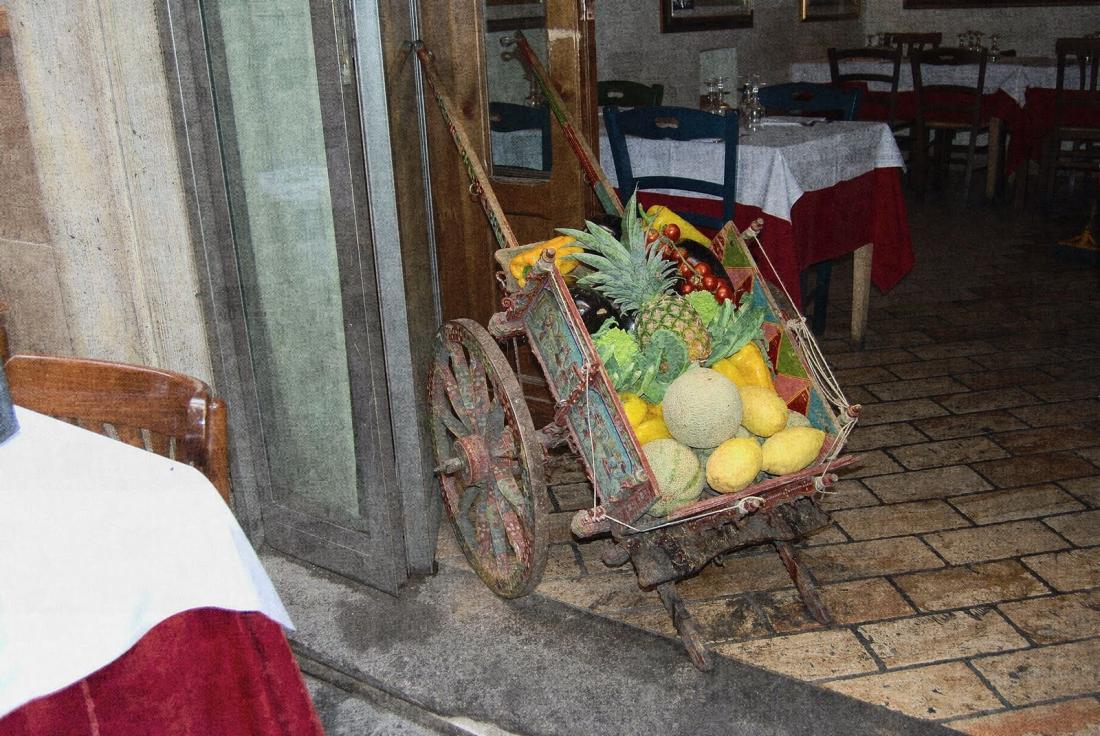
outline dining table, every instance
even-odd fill
[[[737,154],[735,225],[743,231],[759,218],[764,222],[758,245],[749,243],[764,277],[787,292],[793,305],[801,307],[800,273],[817,263],[853,254],[853,288],[851,340],[862,345],[867,323],[871,283],[883,292],[892,288],[913,268],[914,260],[901,181],[902,157],[889,126],[879,122],[852,122],[778,116],[764,118],[757,130],[740,132]],[[627,145],[634,176],[661,174],[722,182],[724,143],[713,140],[654,140],[627,136]],[[667,191],[639,193],[639,199],[645,206],[659,202],[679,211],[722,216],[722,202],[716,198]],[[618,185],[607,135],[601,134],[600,163],[613,185]]]
[[[285,634],[294,624],[245,534],[213,485],[195,468],[16,405],[17,432],[0,445],[0,663],[0,736],[186,734],[318,736],[324,732]]]
[[[1003,135],[1008,139],[1003,167],[1005,175],[1009,175],[1029,159],[1038,160],[1041,152],[1042,140],[1052,127],[1054,90],[1056,86],[1057,68],[1056,60],[1048,57],[1030,56],[1026,57],[1008,56],[987,63],[984,87],[983,114],[990,125],[990,139],[998,142]],[[916,104],[911,67],[907,60],[903,60],[899,73],[896,120],[912,120],[916,113]],[[929,66],[922,71],[927,84],[972,83],[976,73],[975,65]],[[829,64],[823,61],[801,61],[790,64],[790,76],[793,81],[831,82]],[[847,72],[889,73],[889,64],[878,60],[847,61],[843,69]],[[1000,153],[999,146],[990,146],[993,165],[987,168],[986,196],[991,199],[996,192]],[[858,118],[881,119],[884,110],[873,102],[860,108]],[[1075,88],[1078,81],[1078,70],[1071,66],[1066,69],[1066,88]],[[888,91],[888,85],[872,82],[867,88],[872,91]]]

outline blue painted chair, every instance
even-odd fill
[[[863,90],[859,88],[844,89],[821,83],[793,82],[762,87],[759,91],[759,100],[769,114],[785,114],[803,116],[818,115],[827,119],[849,121],[854,120],[861,100]],[[832,267],[832,261],[821,261],[800,274],[800,285],[803,296],[801,308],[805,312],[809,310],[811,328],[816,335],[822,335],[825,329],[829,289]],[[814,283],[810,289],[809,274],[812,269],[814,276]]]
[[[863,90],[858,88],[841,89],[828,84],[804,82],[792,82],[761,87],[759,91],[759,100],[769,114],[786,114],[802,116],[818,115],[827,119],[851,121],[855,119]]]
[[[721,218],[686,212],[677,213],[694,225],[716,231],[733,218],[735,208],[738,134],[738,119],[735,112],[721,116],[693,108],[675,107],[641,107],[623,111],[615,106],[605,106],[603,110],[604,125],[608,136],[620,191],[625,199],[636,190],[677,190],[722,198],[723,214]],[[683,141],[702,139],[719,140],[724,142],[723,182],[719,183],[677,176],[661,175],[635,176],[626,142],[626,136]]]
[[[642,83],[625,80],[604,80],[597,82],[597,97],[599,106],[612,105],[623,107],[650,106],[658,106],[662,104],[664,88],[662,84],[647,85]]]
[[[545,106],[533,107],[518,104],[493,101],[489,103],[490,131],[504,133],[525,130],[537,130],[541,132],[541,155],[542,161],[541,170],[550,171],[552,154],[551,119],[549,108]]]

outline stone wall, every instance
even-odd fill
[[[110,0],[15,0],[7,6],[11,40],[0,39],[0,195],[0,297],[10,305],[9,330],[12,350],[68,354],[157,365],[211,380],[211,367],[199,288],[173,134],[172,120],[153,3],[117,3]]]
[[[758,0],[754,6],[754,26],[750,28],[696,32],[660,33],[660,3],[631,0],[596,0],[597,71],[599,79],[625,79],[665,85],[665,104],[697,106],[699,93],[699,51],[734,46],[737,50],[738,75],[742,81],[748,74],[757,73],[764,83],[788,81],[790,61],[824,59],[826,47],[859,44],[864,35],[860,20],[801,22],[799,0]]]
[[[956,45],[959,32],[974,30],[984,32],[987,45],[990,34],[1000,34],[1000,49],[1015,49],[1020,56],[1053,56],[1055,39],[1100,31],[1100,10],[1097,6],[1031,7],[984,9],[924,10],[902,9],[902,0],[864,0],[863,23],[867,33],[929,31],[943,32],[945,45]]]

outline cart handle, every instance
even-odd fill
[[[471,195],[477,199],[486,215],[500,248],[514,248],[520,245],[506,218],[504,211],[496,197],[484,168],[468,137],[460,124],[454,110],[454,106],[445,92],[434,65],[434,56],[421,39],[411,43],[421,64],[427,81],[449,132],[456,146],[469,178]]]
[[[623,216],[623,204],[584,137],[578,133],[574,127],[570,116],[558,92],[551,82],[546,70],[521,31],[516,30],[512,37],[503,37],[500,42],[503,46],[514,45],[521,62],[538,85],[542,93],[561,128],[564,135],[583,169],[586,181],[593,189],[606,214],[617,216]]]

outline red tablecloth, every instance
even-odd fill
[[[1054,113],[1056,90],[1045,88],[1029,88],[1026,93],[1023,111],[1009,144],[1006,159],[1006,172],[1011,173],[1021,164],[1029,159],[1037,161],[1041,158],[1044,140],[1051,132],[1054,126]],[[1095,109],[1076,107],[1072,104],[1074,96],[1093,93],[1068,92],[1063,124],[1071,126],[1092,127],[1100,127],[1100,116]]]
[[[172,616],[148,632],[134,647],[113,662],[70,687],[29,703],[0,720],[0,736],[322,736],[323,730],[281,627],[260,613],[243,613],[214,609],[197,609]]]
[[[984,95],[982,107],[982,122],[986,124],[991,117],[1000,118],[1010,130],[1020,123],[1023,113],[1022,108],[1009,94],[1001,89],[993,93]],[[867,91],[865,83],[853,83],[848,86],[861,86],[865,89],[856,118],[860,120],[886,121],[888,117],[888,94],[884,93]],[[895,121],[913,120],[916,116],[916,96],[914,91],[898,92],[896,103]],[[969,119],[959,118],[959,122],[969,122]]]
[[[735,222],[742,231],[756,218],[763,217],[764,227],[761,238],[784,286],[795,300],[800,300],[799,274],[810,265],[847,254],[868,243],[874,244],[871,272],[872,283],[883,292],[892,288],[911,270],[914,262],[899,169],[884,167],[826,189],[807,192],[793,205],[791,222],[763,213],[759,208],[738,204],[735,211]],[[721,205],[719,201],[643,193],[639,197],[646,206],[659,201],[676,211],[693,212],[721,217]],[[776,281],[760,254],[754,254],[760,269],[769,280]]]

